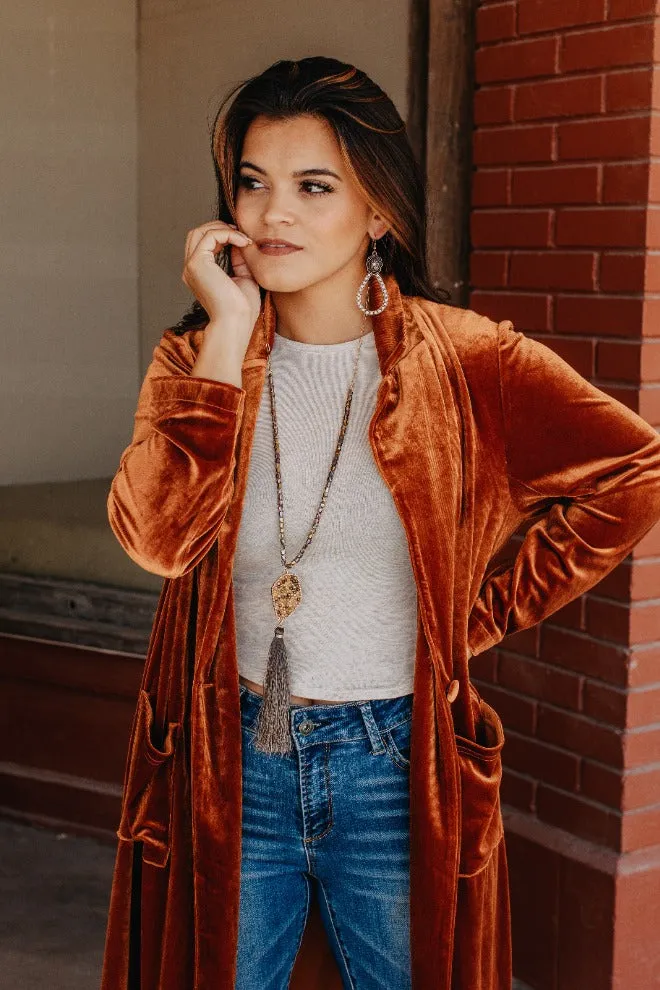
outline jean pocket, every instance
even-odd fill
[[[169,857],[170,845],[170,828],[173,793],[173,760],[177,739],[181,727],[179,722],[167,722],[158,740],[154,739],[155,722],[153,702],[147,691],[140,689],[137,705],[135,727],[131,741],[123,796],[121,819],[117,834],[120,839],[143,842],[143,860],[157,867],[164,867]]]
[[[476,740],[457,735],[456,740],[460,773],[461,799],[461,840],[459,876],[464,877],[474,876],[486,867],[503,835],[503,825],[500,801],[500,787],[502,776],[502,762],[501,751],[505,741],[502,722],[497,712],[482,699],[479,699]]]
[[[385,749],[385,754],[394,765],[401,770],[408,771],[410,767],[410,757],[411,735],[412,716],[389,728],[379,730]]]

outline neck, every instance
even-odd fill
[[[364,316],[357,306],[356,295],[360,281],[353,270],[337,273],[330,279],[324,280],[298,292],[272,292],[272,298],[277,317],[277,333],[282,336],[305,343],[315,343],[326,344],[339,343],[359,338],[363,334],[373,331],[372,317]]]

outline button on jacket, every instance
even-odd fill
[[[418,594],[410,775],[410,886],[412,985],[415,990],[509,990],[511,983],[510,915],[506,857],[499,794],[504,736],[501,720],[470,682],[469,655],[481,653],[513,632],[529,628],[594,586],[621,561],[660,517],[660,436],[641,417],[588,382],[548,347],[514,328],[511,320],[495,321],[474,311],[402,294],[394,275],[385,277],[390,304],[373,322],[382,379],[369,429],[371,450],[405,527]],[[276,315],[270,292],[265,293],[243,363],[242,386],[190,376],[204,330],[164,331],[142,385],[131,443],[123,453],[107,499],[110,524],[123,549],[141,568],[164,577],[131,731],[105,949],[102,990],[229,990],[235,986],[241,846],[241,727],[231,571],[255,423],[266,375],[264,331],[273,347]],[[524,521],[530,522],[513,562],[494,564],[492,559]]]

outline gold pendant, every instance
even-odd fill
[[[272,585],[271,590],[273,605],[278,621],[281,621],[291,614],[299,605],[302,597],[300,581],[296,575],[285,571]]]

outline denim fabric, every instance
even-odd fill
[[[286,990],[305,927],[311,896],[311,883],[316,884],[322,919],[345,986],[357,990],[406,990],[410,989],[409,808],[410,735],[413,693],[394,698],[347,702],[334,705],[291,705],[289,712],[293,751],[289,754],[264,754],[254,747],[255,722],[263,697],[240,684],[242,730],[242,849],[236,990]]]

